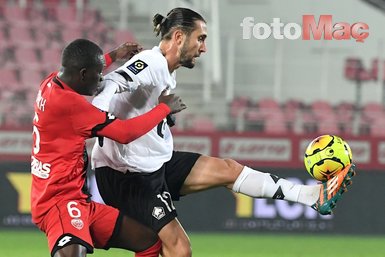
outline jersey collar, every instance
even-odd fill
[[[61,80],[58,77],[56,72],[55,76],[53,76],[52,81],[61,88],[65,90],[69,90],[75,92],[77,91],[74,90],[66,84]]]

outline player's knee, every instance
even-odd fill
[[[231,183],[235,182],[235,181],[241,172],[244,166],[234,160],[230,159],[224,159],[224,161],[226,165],[226,169],[229,179],[229,181],[227,182]]]
[[[177,256],[184,257],[190,257],[192,256],[192,252],[191,245],[189,244],[184,244],[183,246],[179,247],[178,254]]]
[[[164,255],[167,256],[187,257],[191,257],[192,256],[192,252],[191,245],[188,239],[178,238],[172,242],[163,242],[163,252],[168,253]]]
[[[191,257],[192,255],[192,250],[190,244],[189,246],[185,248],[182,256],[185,257]]]
[[[55,252],[54,257],[85,257],[87,252],[86,248],[84,246],[76,244],[74,244],[62,248]]]

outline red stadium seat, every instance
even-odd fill
[[[1,23],[0,28],[0,49],[3,49],[9,47],[10,45],[5,29],[2,25]]]
[[[38,45],[38,41],[33,39],[32,31],[31,27],[27,26],[19,27],[11,26],[13,27],[9,27],[9,40],[13,45],[18,46],[25,47],[23,48],[30,47],[35,47]]]
[[[41,62],[38,58],[37,51],[37,49],[33,48],[17,48],[15,51],[15,57],[21,69],[27,68],[30,69],[40,69],[42,65]]]
[[[6,112],[4,116],[3,123],[4,126],[11,128],[23,126],[28,126],[32,123],[33,113],[30,107],[28,106],[17,104],[12,104],[11,107],[12,107],[10,112]]]
[[[354,104],[345,102],[343,102],[341,103],[336,105],[335,110],[336,116],[337,116],[339,121],[344,122],[351,122],[355,111]]]
[[[0,84],[0,88],[11,87],[15,87],[18,83],[17,75],[16,74],[16,70],[10,69],[0,69],[0,79],[1,77]]]
[[[44,8],[57,8],[55,7],[62,5],[62,3],[63,5],[62,0],[41,0],[42,4],[43,4]]]
[[[287,133],[289,132],[288,127],[283,116],[277,115],[275,117],[269,118],[264,120],[264,132],[270,134],[282,134]]]
[[[335,114],[338,120],[338,123],[341,130],[341,133],[352,134],[353,132],[353,123],[355,111],[355,107],[353,103],[343,102],[338,104],[335,107]]]
[[[339,127],[337,121],[322,121],[317,124],[318,129],[318,133],[321,134],[337,134],[337,136],[341,132]]]
[[[11,23],[25,20],[29,19],[29,15],[28,8],[21,8],[17,5],[6,5],[4,9],[4,18]]]
[[[232,118],[239,118],[239,115],[244,116],[247,109],[250,105],[250,101],[249,98],[245,97],[237,97],[231,102],[230,107],[230,114]]]
[[[193,117],[189,129],[196,131],[205,132],[212,132],[216,130],[215,125],[212,120],[208,117],[200,116],[202,117]]]
[[[303,105],[300,101],[292,99],[285,102],[282,107],[282,111],[284,116],[285,121],[289,128],[293,131],[302,131],[298,125],[300,125],[298,120],[299,114],[302,110]]]
[[[329,102],[325,101],[316,101],[310,104],[311,111],[311,115],[313,115],[314,123],[318,130],[318,133],[324,133],[322,134],[333,133],[339,133],[339,122],[335,112],[332,105]]]
[[[32,28],[34,36],[40,40],[37,40],[39,44],[38,47],[41,49],[57,48],[62,49],[64,45],[63,41],[61,37],[61,28],[60,24],[55,21],[49,20],[45,22],[43,26],[34,26],[33,29]]]
[[[253,122],[263,122],[265,115],[259,111],[260,110],[256,107],[250,107],[246,110],[245,115],[245,117],[246,121]]]
[[[369,103],[364,104],[362,108],[362,113],[364,117],[370,121],[374,121],[385,114],[384,108],[382,104],[373,102],[369,102]]]
[[[258,106],[261,108],[267,108],[275,110],[273,109],[279,109],[280,107],[279,103],[274,100],[275,99],[269,98],[263,98],[258,101]]]
[[[370,124],[370,134],[371,136],[380,137],[385,137],[385,117],[383,116],[381,117],[379,117],[374,121]]]
[[[67,44],[75,39],[82,38],[83,38],[83,32],[81,28],[66,28],[62,30],[61,31],[61,37],[65,44]]]
[[[42,59],[43,68],[48,72],[56,71],[60,67],[61,59],[61,49],[57,48],[48,48],[46,49],[41,49],[41,53]]]
[[[310,108],[311,106],[311,110],[316,117],[319,118],[325,117],[330,115],[334,115],[334,111],[332,106],[329,102],[323,101],[316,101],[312,103],[311,102]]]
[[[77,21],[77,12],[76,8],[69,6],[64,7],[62,6],[56,6],[55,11],[55,16],[58,22],[65,24],[66,23],[70,23],[72,22]]]
[[[314,115],[311,111],[305,109],[300,112],[298,117],[299,121],[301,127],[296,129],[298,129],[298,132],[311,133],[312,133],[316,132],[317,128],[317,124],[319,121]]]
[[[60,63],[61,54],[61,50],[53,48],[48,48],[46,49],[41,49],[42,60],[43,62],[47,62]]]
[[[24,69],[20,70],[20,78],[23,89],[24,88],[33,90],[38,88],[43,78],[44,78],[41,71],[39,70],[31,70]]]
[[[263,98],[265,99],[260,99],[257,104],[259,113],[263,116],[264,119],[268,119],[272,116],[276,116],[278,115],[283,117],[281,108],[280,107],[279,103],[274,100],[275,99],[267,98]]]

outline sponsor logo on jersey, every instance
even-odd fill
[[[71,222],[72,226],[73,226],[79,230],[81,230],[84,226],[84,224],[82,220],[80,219],[72,219]]]
[[[143,70],[148,66],[145,62],[141,60],[138,60],[132,63],[126,68],[130,70],[130,71],[136,75],[137,74]]]
[[[51,164],[49,163],[44,163],[39,160],[33,156],[31,156],[31,173],[36,176],[43,179],[47,179],[51,170]]]
[[[154,207],[152,214],[152,216],[159,220],[165,216],[165,212],[163,208],[164,207]]]

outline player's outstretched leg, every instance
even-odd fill
[[[316,203],[311,207],[323,215],[327,215],[332,213],[332,209],[336,207],[336,202],[341,198],[343,193],[347,191],[347,187],[352,183],[351,181],[352,177],[356,174],[355,169],[355,165],[351,164],[343,170],[333,177],[327,181],[322,183],[320,191],[320,195]]]

